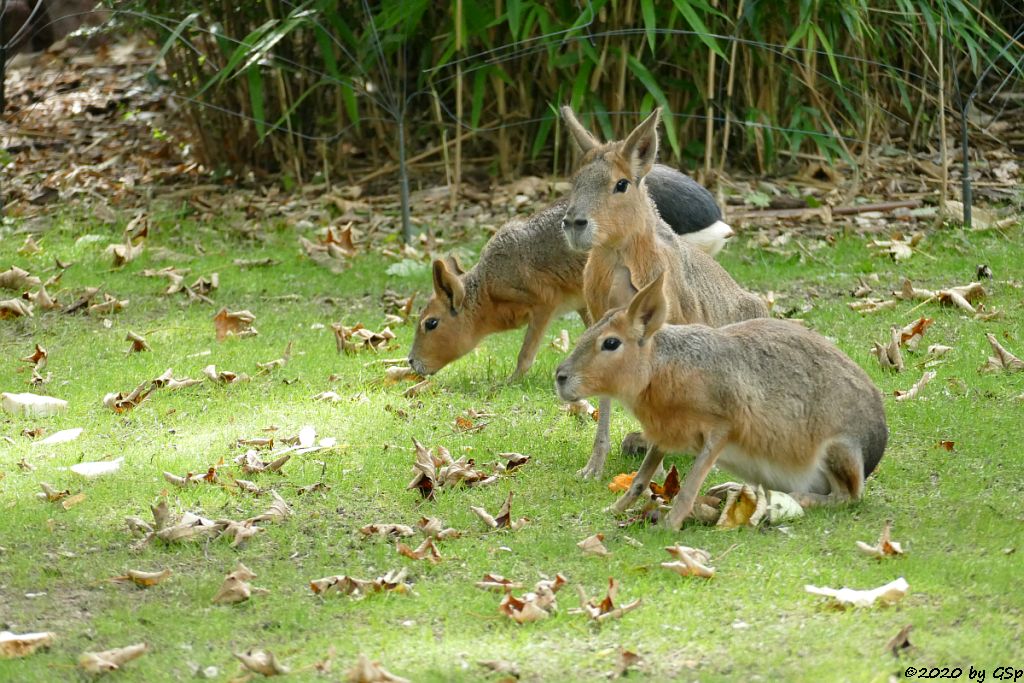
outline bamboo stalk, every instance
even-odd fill
[[[455,139],[454,164],[454,176],[449,195],[449,208],[454,211],[457,205],[461,182],[462,164],[462,143],[463,136],[459,135]],[[457,125],[461,127],[463,122],[463,77],[461,60],[456,62],[456,113]],[[461,57],[463,42],[462,28],[463,20],[463,0],[456,0],[455,52],[457,60]]]
[[[939,212],[937,220],[941,221],[946,211],[948,195],[948,156],[947,137],[945,121],[945,84],[944,23],[945,16],[940,17],[938,48],[938,65],[937,69],[938,81],[938,94],[939,104],[938,108],[940,136],[941,182],[939,205]]]

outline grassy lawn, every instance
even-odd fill
[[[37,311],[36,317],[0,321],[0,390],[29,392],[27,356],[38,342],[48,350],[51,381],[37,391],[69,400],[67,413],[47,420],[0,415],[0,515],[0,630],[56,632],[53,648],[22,659],[0,660],[0,681],[75,680],[78,654],[145,641],[151,651],[113,676],[142,681],[190,679],[194,666],[218,668],[218,681],[241,673],[232,652],[266,648],[295,671],[292,680],[325,679],[311,667],[336,650],[332,680],[341,680],[360,652],[413,681],[499,680],[477,661],[499,659],[517,662],[523,680],[597,680],[614,670],[622,647],[642,656],[633,680],[888,680],[909,666],[993,669],[1004,664],[1023,668],[1024,455],[1021,450],[1024,374],[978,374],[990,351],[984,333],[993,332],[1011,351],[1024,356],[1024,280],[1021,230],[968,234],[952,229],[930,234],[908,262],[871,254],[863,237],[840,237],[833,246],[795,239],[780,254],[737,242],[720,259],[738,281],[754,289],[775,291],[777,309],[792,310],[863,365],[885,393],[891,443],[861,502],[840,509],[814,510],[784,527],[725,531],[688,524],[678,535],[657,528],[621,527],[602,509],[615,499],[606,485],[611,475],[639,465],[613,448],[604,482],[582,482],[573,475],[588,456],[594,427],[561,411],[550,380],[562,354],[546,345],[526,380],[508,385],[521,334],[499,335],[436,377],[428,391],[404,398],[405,385],[385,385],[379,358],[403,357],[413,336],[411,326],[398,326],[391,350],[347,356],[336,353],[331,322],[383,327],[382,290],[426,298],[430,273],[388,277],[389,258],[363,254],[338,276],[300,256],[293,229],[267,227],[263,241],[170,213],[157,217],[144,254],[117,271],[102,251],[121,231],[80,216],[57,217],[42,238],[43,254],[18,255],[23,236],[7,232],[0,241],[0,272],[15,264],[46,279],[56,257],[73,263],[53,293],[68,304],[87,286],[99,286],[131,304],[109,317]],[[222,477],[234,474],[280,492],[293,511],[236,550],[225,540],[134,548],[124,517],[152,518],[148,507],[164,493],[172,510],[240,520],[266,510],[273,499],[206,484],[179,490],[160,473],[203,472],[223,459]],[[489,463],[503,450],[530,454],[532,461],[488,487],[440,491],[433,502],[404,489],[412,476],[411,438]],[[903,302],[875,314],[856,313],[847,306],[858,278],[876,274],[875,294],[886,295],[908,277],[920,288],[967,284],[981,262],[994,271],[985,305],[1003,317],[981,322],[951,308]],[[215,341],[212,307],[162,293],[168,282],[139,276],[143,268],[189,267],[187,282],[218,271],[217,306],[253,311],[258,337]],[[569,580],[550,619],[519,626],[497,612],[500,595],[473,587],[489,571],[527,583],[562,572]],[[271,424],[288,437],[307,424],[338,443],[330,449],[294,456],[278,474],[243,475],[234,464],[236,439],[266,436]],[[439,517],[464,536],[438,543],[444,560],[435,565],[399,556],[392,541],[364,539],[357,529],[371,522],[413,524],[423,515]],[[254,376],[251,382],[223,387],[208,382],[173,392],[162,390],[134,410],[119,415],[101,404],[106,392],[127,391],[172,367],[177,376],[196,377],[207,364]],[[804,584],[873,588],[902,576],[910,583],[910,594],[897,606],[838,612],[804,591]],[[408,568],[413,593],[317,597],[308,581],[340,573],[370,579],[398,568]],[[902,374],[884,373],[868,350],[922,313],[936,320]],[[568,610],[577,606],[576,585],[601,596],[609,576],[621,581],[619,600],[644,599],[639,609],[600,626]],[[711,580],[680,577],[659,567],[675,542],[708,550],[718,574]],[[237,605],[210,604],[221,582],[240,560],[269,592]],[[494,510],[514,490],[513,516],[532,520],[518,532],[488,532],[469,506]],[[928,343],[952,346],[919,399],[896,403],[892,394],[920,379]],[[906,555],[880,562],[856,553],[854,541],[874,542],[887,518]],[[69,444],[37,447],[21,431],[40,426],[48,432],[82,426],[84,435]],[[132,569],[173,571],[168,581],[147,589],[107,580]],[[87,480],[66,469],[72,464],[120,457],[125,461],[116,474]],[[40,481],[87,497],[71,509],[36,499]],[[909,623],[914,651],[899,661],[885,650],[886,642]],[[469,408],[493,414],[479,431],[458,432],[452,422]],[[609,557],[583,556],[575,543],[603,531]],[[278,358],[290,341],[293,356],[286,366],[258,376],[256,363]],[[153,351],[128,355],[127,331],[144,333]],[[615,442],[637,425],[618,409],[611,425]],[[272,267],[240,269],[234,258],[279,259]],[[582,325],[568,317],[555,323],[551,335],[566,327],[576,341]],[[311,400],[328,389],[344,397],[338,404]],[[331,488],[299,495],[299,488],[320,481]],[[686,455],[669,458],[685,469]]]

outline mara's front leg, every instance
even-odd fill
[[[586,466],[576,473],[585,479],[591,479],[600,477],[603,471],[606,459],[610,449],[610,422],[611,398],[602,398],[599,403],[599,417],[597,431],[590,458]]]
[[[530,319],[521,349],[518,356],[516,368],[510,379],[514,381],[523,377],[531,368],[539,349],[540,345],[554,312],[550,307],[542,309],[534,309],[531,314]]]
[[[712,434],[706,438],[702,451],[696,458],[682,485],[681,489],[674,499],[672,507],[664,522],[667,527],[678,532],[684,520],[691,515],[699,491],[723,448],[728,442],[725,434]]]
[[[661,465],[664,454],[652,443],[648,448],[645,458],[627,491],[610,508],[611,512],[620,513],[625,512],[648,488],[650,481]]]

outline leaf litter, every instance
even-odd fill
[[[580,608],[568,610],[570,614],[584,614],[594,621],[599,623],[607,620],[620,618],[625,614],[639,607],[642,603],[642,598],[638,598],[616,608],[615,603],[620,583],[614,578],[609,578],[606,596],[599,601],[595,598],[588,597],[583,586],[577,585],[577,590],[580,601]]]

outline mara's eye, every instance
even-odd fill
[[[630,182],[626,179],[621,179],[615,184],[614,192],[618,193],[622,193],[626,192]]]
[[[437,318],[430,318],[425,321],[424,326],[425,331],[431,331],[437,328],[439,321]]]
[[[619,348],[622,342],[617,338],[613,337],[609,337],[604,340],[602,344],[602,350],[609,351],[613,351]]]

